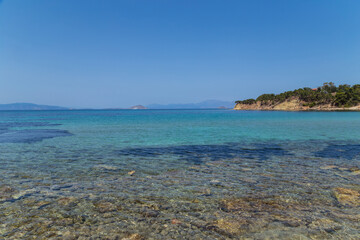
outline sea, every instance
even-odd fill
[[[75,110],[53,111],[0,111],[0,239],[200,239],[360,239],[360,112],[297,112],[220,110],[214,109],[192,110]]]

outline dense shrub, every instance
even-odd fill
[[[356,85],[351,86],[349,85],[341,85],[339,86],[335,96],[334,103],[335,106],[340,106],[349,107],[358,105],[360,102],[360,85],[358,84]]]
[[[250,105],[256,103],[256,100],[254,99],[245,99],[247,100],[240,101],[236,101],[236,103],[242,104],[246,104]]]
[[[326,82],[322,86],[315,89],[307,88],[303,88],[297,89],[293,91],[289,91],[278,94],[264,94],[260,95],[257,99],[248,99],[241,101],[236,101],[236,103],[247,104],[253,104],[259,101],[262,105],[265,104],[277,104],[293,98],[296,98],[306,103],[304,105],[312,107],[323,104],[330,104],[335,106],[344,107],[349,107],[354,106],[360,104],[360,84],[355,85],[351,86],[346,84],[337,86],[330,82]]]

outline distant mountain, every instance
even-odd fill
[[[56,106],[40,105],[29,103],[13,103],[9,104],[0,104],[0,110],[68,110],[68,108]]]
[[[147,108],[152,109],[194,109],[213,108],[233,108],[234,106],[234,102],[223,101],[217,100],[208,100],[201,102],[197,103],[179,104],[169,104],[165,105],[159,104],[152,104],[147,106]]]
[[[148,109],[142,105],[137,105],[135,106],[130,107],[130,109]]]

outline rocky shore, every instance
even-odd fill
[[[290,111],[360,111],[360,84],[352,85],[345,84],[337,86],[331,82],[329,83],[324,83],[322,87],[312,88],[306,87],[297,89],[292,91],[288,91],[277,94],[263,94],[254,99],[253,98],[236,101],[235,110],[267,110]]]
[[[259,101],[257,101],[251,104],[237,103],[236,104],[234,108],[234,110],[260,110],[287,111],[360,111],[360,105],[349,107],[337,107],[330,104],[326,104],[318,105],[311,107],[305,102],[295,98],[294,99],[288,100],[280,103],[276,103],[266,102],[266,103]]]

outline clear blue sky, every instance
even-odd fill
[[[0,103],[27,102],[75,107],[126,107],[137,104],[198,102],[206,99],[235,100],[253,97],[263,93],[279,92],[305,86],[316,87],[327,81],[352,84],[360,83],[360,1],[352,0],[272,0],[225,1],[201,0],[108,0],[104,1],[82,0],[2,0],[0,6]]]

